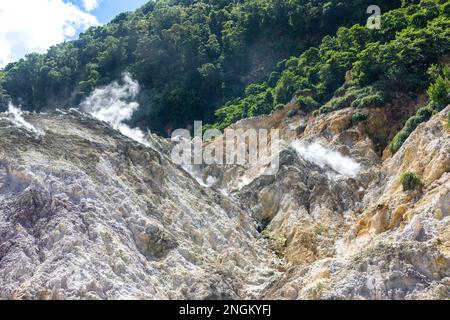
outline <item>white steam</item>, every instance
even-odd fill
[[[349,157],[343,155],[336,151],[328,149],[316,142],[310,144],[306,144],[295,140],[290,146],[304,159],[318,166],[323,169],[331,169],[340,175],[348,177],[355,177],[361,172],[361,166],[355,161]]]
[[[191,177],[195,179],[201,186],[210,188],[216,185],[218,181],[218,179],[217,178],[210,175],[209,175],[205,178],[202,171],[198,166],[192,165],[183,165],[182,167],[185,171],[191,175]]]
[[[148,141],[146,141],[144,132],[138,128],[131,128],[123,122],[131,119],[135,111],[139,108],[139,104],[133,100],[136,98],[140,91],[140,87],[138,83],[132,79],[128,73],[123,74],[123,84],[119,84],[118,82],[114,82],[104,87],[96,89],[91,95],[82,102],[80,106],[83,111],[102,121],[109,123],[113,128],[131,139],[148,146]]]
[[[23,128],[28,131],[37,135],[43,135],[44,133],[42,130],[38,129],[30,123],[26,121],[23,117],[23,111],[16,107],[11,103],[9,103],[8,111],[6,112],[7,118],[11,123],[18,127]]]

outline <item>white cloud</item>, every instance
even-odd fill
[[[44,52],[51,46],[71,38],[76,35],[77,31],[82,31],[91,26],[99,24],[98,20],[92,15],[82,10],[71,3],[66,3],[62,0],[0,0],[0,67],[4,66],[8,63],[22,58],[26,54],[33,52]]]
[[[83,0],[83,5],[86,11],[91,11],[97,8],[102,0]]]

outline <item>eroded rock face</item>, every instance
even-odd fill
[[[418,128],[392,158],[382,150],[404,120],[414,112],[418,105],[368,109],[369,121],[355,124],[350,120],[354,109],[345,109],[315,118],[302,115],[291,118],[285,116],[287,110],[237,123],[234,128],[277,128],[281,130],[280,168],[274,176],[263,176],[264,166],[214,166],[193,168],[192,176],[169,160],[172,142],[152,136],[147,147],[131,141],[105,125],[75,111],[64,115],[27,115],[26,119],[46,134],[39,136],[0,118],[0,298],[31,299],[125,299],[224,299],[247,298],[292,299],[448,299],[450,290],[450,132],[446,120],[449,107]],[[399,177],[406,171],[414,171],[423,177],[423,188],[409,192],[403,191]]]
[[[273,126],[281,130],[285,146],[280,154],[280,169],[275,176],[260,176],[254,172],[263,172],[254,166],[225,167],[217,185],[241,203],[259,223],[263,235],[270,240],[271,248],[286,261],[286,272],[264,291],[264,298],[314,299],[449,299],[449,247],[448,242],[450,187],[449,175],[450,147],[449,130],[446,123],[448,108],[418,128],[399,152],[392,159],[382,149],[406,120],[420,104],[420,96],[418,101],[389,106],[364,110],[369,116],[369,121],[355,124],[350,120],[354,109],[345,109],[315,118],[302,115],[293,118],[283,117],[278,110],[273,115],[244,120],[232,127],[236,129],[255,129]],[[414,171],[423,177],[424,185],[422,190],[403,192],[399,177],[406,171]],[[243,176],[247,182],[242,187]]]
[[[366,126],[349,126],[347,121],[350,110],[344,110],[312,120],[302,136],[294,135],[293,138],[302,141],[318,141],[355,159],[361,164],[361,171],[354,177],[324,175],[324,169],[305,162],[301,157],[289,156],[290,161],[284,161],[278,174],[274,179],[257,178],[247,187],[238,192],[238,197],[251,208],[257,219],[266,208],[273,208],[264,233],[272,242],[274,247],[288,262],[287,271],[265,291],[264,298],[311,299],[448,299],[450,295],[449,277],[450,273],[449,236],[450,180],[450,131],[446,122],[449,107],[417,129],[395,156],[383,162],[375,153]],[[407,171],[413,171],[423,177],[424,188],[414,191],[404,192],[400,182],[400,175]],[[267,189],[279,195],[267,198]],[[264,205],[268,198],[277,205]],[[328,134],[331,127],[334,134]],[[379,110],[369,110],[375,113]]]
[[[108,126],[76,112],[65,115],[28,115],[26,119],[46,133],[39,137],[23,128],[14,127],[4,118],[0,126],[0,299],[170,299],[239,298],[256,297],[275,274],[272,269],[277,260],[257,233],[256,224],[241,208],[219,193],[203,187],[161,153],[133,142],[112,130]]]

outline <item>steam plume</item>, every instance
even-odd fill
[[[109,123],[112,127],[120,132],[124,135],[144,145],[148,145],[148,141],[146,141],[144,132],[138,128],[131,128],[123,122],[130,120],[134,113],[139,107],[138,103],[134,101],[140,91],[140,87],[138,83],[132,79],[128,73],[124,73],[123,78],[123,84],[119,84],[118,82],[114,82],[104,87],[96,89],[91,95],[82,102],[80,106],[83,111],[102,121]]]
[[[331,169],[335,172],[343,176],[351,177],[355,177],[359,174],[361,167],[357,162],[350,158],[341,154],[341,153],[326,148],[320,144],[316,142],[310,144],[306,144],[298,141],[296,141],[291,144],[291,147],[304,159],[315,164],[323,169]]]

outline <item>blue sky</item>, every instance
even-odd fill
[[[19,60],[29,53],[36,52],[43,53],[47,51],[50,46],[69,40],[76,39],[80,33],[91,27],[107,23],[120,13],[126,11],[133,11],[144,4],[149,0],[0,0],[0,69],[11,62]]]
[[[125,11],[132,11],[140,7],[149,0],[102,0],[97,8],[89,12],[96,17],[100,23],[104,24],[110,21],[118,14]],[[83,8],[83,0],[67,0],[64,2],[71,2],[75,4],[81,8]]]

